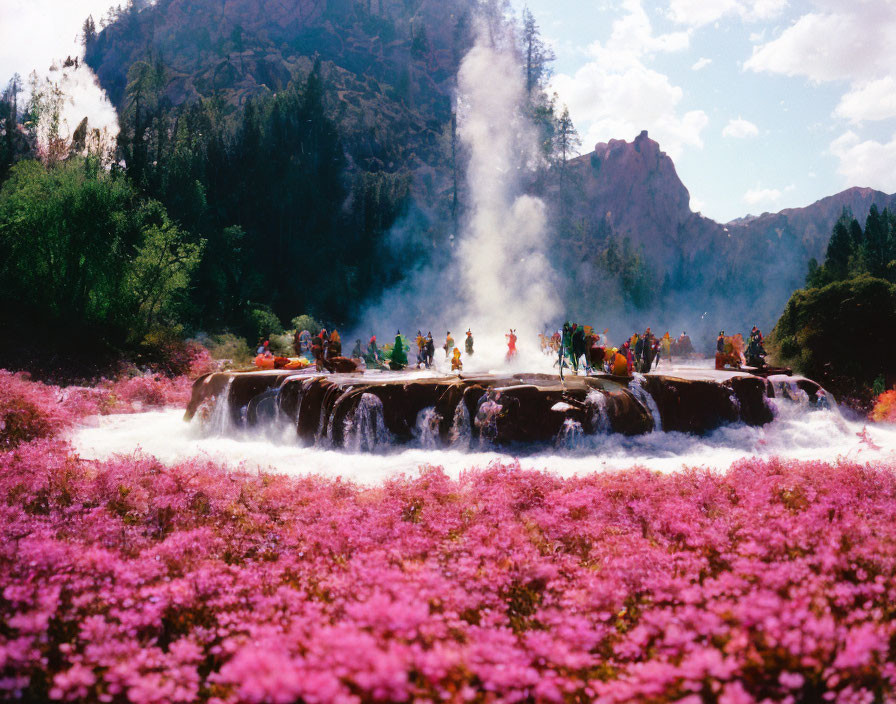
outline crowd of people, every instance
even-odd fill
[[[607,328],[601,333],[591,326],[568,321],[553,334],[539,334],[541,350],[546,355],[555,357],[554,365],[562,377],[568,370],[575,374],[601,372],[623,376],[656,370],[664,359],[670,367],[675,358],[688,358],[697,354],[686,331],[674,339],[667,330],[660,338],[648,326],[643,333],[635,332],[618,346],[610,346]],[[295,359],[274,357],[268,341],[259,341],[255,363],[260,367],[299,368],[313,363],[317,371],[333,370],[338,364],[352,362],[370,369],[402,370],[408,368],[430,369],[435,366],[436,344],[432,332],[417,331],[411,342],[398,330],[392,342],[379,346],[376,335],[371,335],[365,347],[357,338],[349,359],[343,356],[340,332],[322,329],[314,336],[307,330],[296,331],[294,339]],[[746,347],[742,335],[727,336],[721,330],[716,344],[716,369],[746,365],[763,368],[766,354],[762,332],[754,325]],[[448,330],[441,346],[445,361],[453,372],[463,371],[465,358],[468,362],[475,354],[475,344],[472,330],[467,328],[461,347]],[[512,361],[518,354],[516,329],[510,329],[506,335],[506,361]]]
[[[764,344],[764,338],[758,327],[754,325],[749,336],[749,343],[745,346],[743,336],[739,333],[732,336],[726,336],[725,331],[720,331],[716,344],[716,369],[723,369],[730,366],[736,368],[746,365],[760,369],[765,367],[765,359],[767,355]]]
[[[683,332],[677,339],[673,339],[668,331],[661,337],[656,337],[649,326],[643,334],[635,332],[619,346],[610,346],[607,328],[601,334],[591,326],[567,322],[552,335],[539,334],[543,353],[556,357],[554,364],[562,377],[566,369],[578,374],[580,368],[587,374],[597,371],[620,375],[630,375],[635,371],[644,373],[658,368],[661,359],[667,359],[670,366],[674,357],[688,357],[696,353],[687,332]]]

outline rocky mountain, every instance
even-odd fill
[[[677,175],[673,161],[644,131],[631,142],[616,140],[597,144],[593,151],[569,162],[577,195],[571,206],[571,220],[576,224],[561,237],[561,247],[570,253],[569,261],[589,262],[593,252],[607,247],[609,242],[624,243],[648,264],[655,288],[651,307],[666,317],[677,317],[684,323],[698,313],[709,329],[750,318],[767,329],[774,323],[791,293],[804,285],[809,258],[823,260],[835,221],[846,208],[863,224],[871,206],[896,208],[896,196],[865,188],[851,188],[805,207],[743,218],[723,224],[691,211],[689,192]],[[596,278],[579,264],[577,277],[588,288]]]
[[[691,211],[689,192],[678,176],[673,161],[644,130],[631,142],[616,139],[595,145],[594,151],[571,160],[571,165],[579,180],[582,195],[576,209],[576,216],[597,224],[597,228],[618,238],[629,238],[634,245],[642,247],[646,258],[663,271],[683,255],[687,259],[710,249],[719,248],[730,257],[750,258],[749,251],[764,250],[771,244],[785,240],[796,249],[791,253],[801,255],[800,267],[810,256],[822,260],[834,224],[845,208],[863,222],[872,204],[880,209],[896,207],[896,196],[867,188],[853,187],[807,206],[742,218],[723,224]]]
[[[796,232],[808,256],[823,260],[833,225],[846,208],[863,223],[872,205],[876,205],[879,210],[896,208],[896,194],[889,194],[866,187],[853,187],[834,195],[823,198],[808,206],[785,209],[776,213],[769,213],[731,221],[726,226],[733,237],[748,242],[760,237],[780,237],[785,231]]]
[[[646,258],[663,272],[682,257],[689,260],[722,244],[726,237],[722,227],[713,221],[691,211],[689,192],[678,177],[672,159],[643,131],[631,142],[615,139],[596,145],[593,152],[578,157],[569,162],[581,193],[575,205],[575,218],[591,224],[592,230],[617,239],[627,238],[637,247],[642,247]]]
[[[458,63],[470,42],[470,1],[461,0],[158,0],[152,3],[132,2],[113,17],[113,21],[86,43],[86,59],[119,111],[126,107],[129,68],[139,61],[161,62],[165,71],[165,97],[174,107],[204,99],[216,99],[234,113],[251,98],[274,94],[308,75],[315,58],[322,62],[330,89],[331,109],[350,154],[368,169],[388,169],[435,161],[440,133],[450,117],[452,89]]]

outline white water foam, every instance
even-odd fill
[[[196,423],[183,422],[183,411],[176,409],[129,415],[112,415],[99,418],[93,425],[79,428],[70,437],[76,451],[83,458],[99,459],[140,450],[169,463],[201,456],[236,467],[298,475],[317,474],[371,484],[396,474],[415,474],[421,466],[437,465],[456,478],[465,468],[484,467],[495,461],[513,462],[517,456],[496,451],[468,451],[469,419],[462,410],[454,422],[459,448],[432,449],[415,446],[392,447],[372,398],[368,407],[353,419],[359,427],[355,438],[348,427],[347,443],[354,451],[301,446],[292,428],[273,439],[262,429],[240,431],[231,436],[210,436]],[[777,413],[774,422],[762,427],[749,427],[741,423],[725,426],[703,437],[679,433],[654,432],[634,437],[603,433],[576,438],[572,448],[548,448],[518,457],[521,467],[549,471],[566,476],[642,465],[661,472],[677,471],[684,466],[700,466],[724,471],[737,459],[754,456],[831,461],[896,461],[896,427],[846,420],[835,410],[815,410],[781,397],[773,400]],[[377,452],[361,452],[369,446]]]

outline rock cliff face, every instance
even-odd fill
[[[670,157],[643,131],[630,143],[623,140],[614,140],[596,145],[594,151],[573,160],[570,165],[580,181],[584,197],[579,202],[579,214],[617,238],[629,238],[633,244],[642,246],[649,261],[664,270],[681,256],[688,260],[708,253],[723,243],[726,235],[722,226],[691,211],[689,192],[680,180]]]
[[[770,249],[785,244],[789,253],[798,259],[801,277],[808,257],[823,259],[834,223],[846,207],[863,223],[872,204],[880,209],[896,207],[896,197],[868,188],[851,188],[807,206],[747,217],[722,224],[691,211],[689,192],[679,178],[671,159],[644,130],[631,142],[617,140],[596,144],[594,151],[570,161],[573,171],[579,177],[583,196],[577,206],[577,215],[599,225],[600,229],[618,238],[628,237],[636,245],[643,246],[646,257],[663,272],[682,257],[687,261],[711,252],[732,259],[752,258],[755,253],[770,254]]]

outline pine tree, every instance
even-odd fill
[[[531,95],[537,89],[543,89],[551,75],[550,64],[556,57],[553,51],[541,38],[540,32],[534,17],[527,6],[523,11],[523,31],[522,36],[527,94]]]
[[[81,40],[85,50],[89,51],[96,39],[97,35],[95,23],[92,15],[89,15],[82,25],[82,29]]]
[[[847,222],[844,215],[840,217],[835,226],[827,249],[824,266],[826,277],[832,281],[845,280],[849,275],[850,259],[853,253],[853,246],[852,239],[847,228]]]
[[[887,271],[888,257],[888,223],[889,217],[882,217],[876,205],[872,205],[867,218],[864,233],[864,243],[862,249],[863,261],[868,273],[876,277],[884,277]]]

